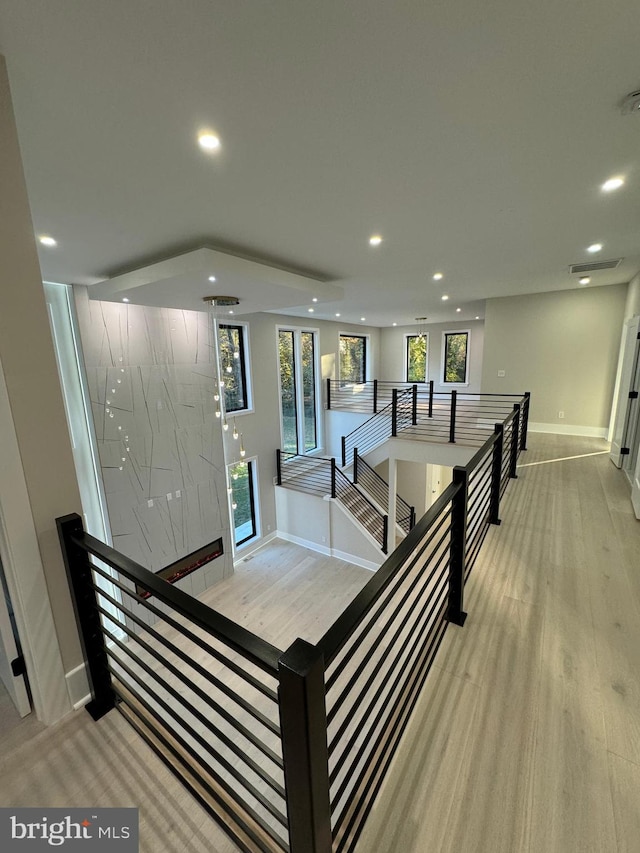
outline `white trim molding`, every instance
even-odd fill
[[[528,432],[549,433],[567,435],[571,435],[607,439],[608,427],[597,427],[565,424],[528,422]]]

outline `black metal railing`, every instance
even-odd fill
[[[337,499],[355,521],[359,523],[376,542],[385,554],[388,550],[388,516],[368,499],[337,466],[334,458],[311,457],[289,453],[277,449],[276,454],[277,485],[294,489],[322,497],[327,496]]]
[[[380,474],[359,456],[358,449],[354,447],[353,460],[353,482],[365,490],[380,508],[389,508],[389,485]],[[415,524],[415,508],[409,505],[400,495],[396,494],[396,522],[406,535]]]
[[[464,585],[490,525],[500,523],[501,500],[507,483],[516,476],[517,457],[523,449],[525,408],[517,402],[466,466],[453,468],[453,481],[315,645],[299,639],[283,652],[85,533],[77,514],[57,521],[93,694],[89,709],[97,718],[116,706],[244,850],[301,853],[353,853],[449,624],[464,625]],[[338,494],[346,477],[332,464]],[[152,601],[135,593],[135,585],[153,594]]]
[[[473,393],[464,393],[457,390],[434,393],[432,382],[428,384],[388,383],[391,400],[384,408],[378,408],[376,414],[342,438],[342,466],[351,464],[353,449],[358,447],[362,456],[392,437],[401,437],[432,442],[460,443],[465,445],[482,446],[496,422],[505,420],[516,403],[521,408],[521,423],[519,437],[521,449],[526,449],[526,438],[529,408],[529,391],[522,395],[512,395]],[[332,401],[332,409],[341,408],[340,399]]]

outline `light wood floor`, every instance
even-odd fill
[[[640,846],[640,524],[632,515],[628,483],[603,454],[550,462],[558,458],[604,451],[604,441],[531,434],[518,481],[507,489],[501,528],[491,528],[466,588],[466,627],[450,627],[390,773],[360,841],[359,853],[638,853]],[[236,849],[115,712],[96,724],[82,711],[47,730],[32,720],[17,721],[0,696],[0,805],[138,805],[141,819],[141,850],[150,853],[230,853]],[[211,604],[282,647],[298,634],[312,641],[321,635],[330,609],[343,607],[370,576],[368,572],[285,543],[270,553],[267,548],[239,567],[235,577],[211,591]]]

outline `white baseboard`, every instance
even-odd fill
[[[267,534],[236,553],[234,561],[234,567],[243,561],[243,560],[257,551],[262,547],[280,536],[276,530]]]
[[[381,564],[377,564],[371,561],[369,561],[361,557],[343,552],[337,549],[331,549],[331,556],[349,563],[353,564],[371,571],[377,571],[380,567]]]
[[[544,423],[528,422],[528,432],[544,433],[548,433],[589,437],[607,439],[608,427],[603,427],[599,428],[595,427],[576,425],[549,423]]]
[[[329,556],[333,555],[331,549],[326,545],[313,542],[283,531],[277,530],[277,537],[317,552]]]
[[[65,674],[66,681],[70,699],[74,710],[85,706],[91,700],[91,696],[88,678],[86,670],[86,665],[83,663]]]

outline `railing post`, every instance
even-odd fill
[[[346,436],[342,436],[341,439],[341,449],[342,463],[342,467],[346,467]]]
[[[331,459],[331,495],[332,499],[336,499],[336,461],[333,456]]]
[[[302,639],[297,639],[279,659],[279,684],[278,691],[290,848],[291,853],[330,853],[332,846],[330,815],[327,728],[323,656],[318,649]]]
[[[510,464],[510,478],[517,479],[517,464],[519,440],[520,408],[520,404],[514,404],[514,409],[516,413],[513,420],[513,427],[511,447]]]
[[[523,451],[527,450],[526,444],[527,440],[530,399],[530,393],[528,390],[524,395],[524,402],[522,411],[521,434],[521,445],[520,449]]]
[[[489,523],[496,525],[500,525],[501,521],[499,517],[502,465],[504,437],[504,427],[503,423],[496,423],[494,429],[497,437],[493,447],[490,501],[490,512]]]
[[[417,405],[418,387],[416,383],[412,387],[412,424],[413,426],[417,425]]]
[[[449,599],[446,619],[452,623],[463,626],[467,615],[463,610],[464,590],[464,581],[466,558],[466,538],[468,491],[468,471],[459,465],[453,468],[453,484],[459,484],[460,488],[452,500],[451,525],[451,546],[449,580]]]
[[[416,518],[415,507],[411,505],[410,510],[410,515],[409,526],[411,530],[415,525],[416,523]]]
[[[376,414],[377,412],[378,390],[378,380],[374,378],[373,383],[373,413]]]
[[[434,381],[430,379],[429,384],[429,392],[428,413],[428,417],[431,418],[433,417],[433,397]]]
[[[353,483],[356,484],[358,483],[358,450],[356,446],[353,452]]]
[[[280,449],[276,449],[276,457],[277,479],[277,485],[282,486],[282,463],[281,456],[282,454]]]
[[[98,720],[116,706],[116,699],[112,685],[102,627],[97,606],[98,602],[88,555],[70,540],[72,536],[81,537],[84,532],[81,517],[74,513],[56,519],[57,528],[74,610],[79,629],[81,646],[86,663],[92,699],[85,707],[94,720]]]
[[[326,393],[327,409],[331,409],[331,379],[328,377],[326,380]]]
[[[397,388],[393,388],[392,391],[392,437],[397,437],[397,404],[398,392]]]
[[[455,443],[456,410],[457,406],[457,392],[455,389],[451,391],[451,400],[450,423],[450,432],[449,443]]]
[[[389,523],[389,516],[385,514],[383,517],[383,536],[382,549],[383,553],[388,554]]]

